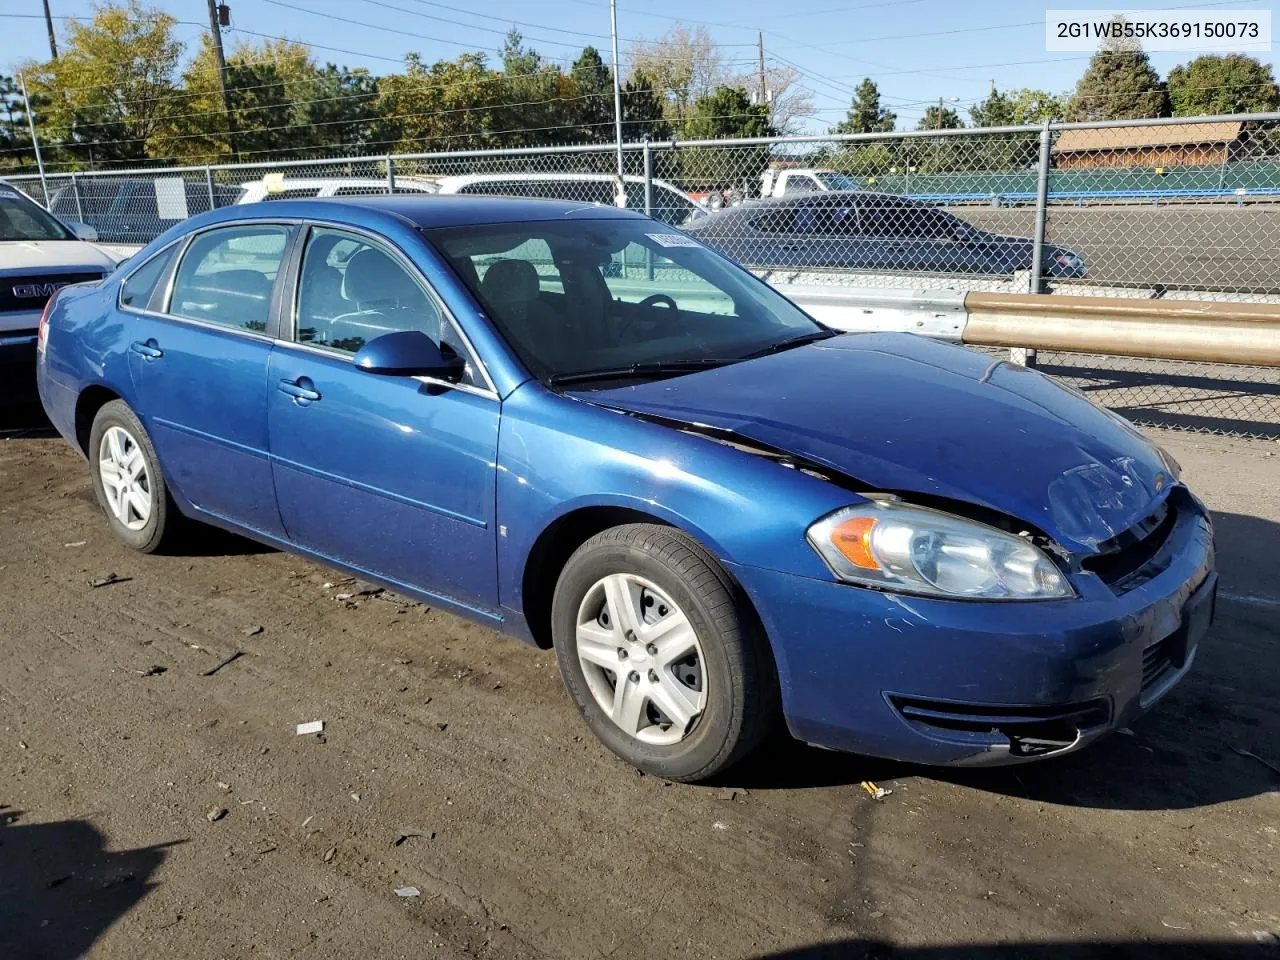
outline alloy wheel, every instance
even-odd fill
[[[647,744],[675,745],[689,735],[707,704],[706,675],[703,654],[696,633],[684,612],[652,582],[633,574],[617,573],[603,577],[588,590],[578,610],[576,632],[577,655],[590,692],[604,713],[624,732]]]
[[[152,485],[143,452],[136,439],[122,427],[113,425],[105,431],[100,441],[98,467],[107,506],[113,516],[128,530],[137,531],[145,527],[151,516],[153,505]]]

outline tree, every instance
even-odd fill
[[[1271,67],[1250,56],[1239,54],[1203,55],[1171,69],[1167,81],[1168,95],[1173,115],[1186,117],[1274,111],[1280,106],[1280,94]]]
[[[416,151],[438,149],[472,149],[490,147],[496,112],[504,102],[504,76],[489,69],[484,53],[465,53],[452,61],[441,60],[426,66],[416,54],[408,55],[404,72],[383,77],[379,80],[376,113],[389,120],[390,128],[387,137],[396,141],[393,150]]]
[[[936,105],[930,105],[917,125],[917,130],[959,129],[965,126],[956,110],[949,107],[940,107]]]
[[[22,97],[20,86],[13,77],[0,75],[0,169],[17,169],[35,161],[26,118],[26,104]]]
[[[1067,104],[1066,119],[1073,121],[1093,121],[1123,119],[1155,118],[1168,115],[1168,102],[1165,88],[1138,40],[1108,37],[1093,56]],[[1124,17],[1118,16],[1111,22],[1124,24]]]
[[[570,112],[574,115],[577,139],[583,142],[608,142],[614,140],[613,74],[594,46],[586,46],[571,68],[569,80],[577,98]]]
[[[987,99],[969,109],[969,113],[975,127],[1023,126],[1042,123],[1045,119],[1061,119],[1066,108],[1061,98],[1045,91],[1025,88],[1004,92],[993,88]],[[975,148],[967,152],[968,168],[995,171],[1022,169],[1037,160],[1039,135],[1031,133],[1023,134],[1014,133],[1000,136],[990,135],[975,143]]]
[[[816,115],[812,91],[798,83],[801,77],[800,71],[790,66],[771,64],[765,68],[766,105],[769,109],[770,124],[779,134],[800,133],[800,121]],[[759,80],[758,71],[741,75],[726,84],[754,91],[758,89]]]
[[[753,104],[747,92],[742,88],[724,86],[698,100],[684,125],[684,135],[689,139],[711,139],[761,137],[771,136],[774,132],[769,121],[769,108],[765,105]]]
[[[897,117],[892,111],[881,106],[880,95],[877,85],[869,78],[865,78],[857,88],[847,115],[831,132],[839,134],[854,134],[888,132],[893,130]]]
[[[663,100],[657,89],[656,81],[641,69],[635,69],[621,90],[623,111],[623,136],[625,141],[635,141],[647,136],[656,141],[671,139],[672,127],[665,117]]]
[[[655,90],[664,100],[666,115],[678,124],[683,123],[699,100],[713,93],[726,79],[722,57],[705,26],[693,28],[677,23],[658,39],[634,43],[629,52],[632,67],[653,80]]]
[[[60,143],[65,150],[86,160],[140,160],[156,155],[154,139],[183,104],[176,90],[177,70],[184,46],[173,34],[174,18],[158,9],[143,6],[139,0],[130,0],[127,6],[106,4],[96,8],[91,21],[67,19],[60,57],[45,63],[24,64],[29,91],[47,102],[37,113],[41,141]]]
[[[775,134],[769,122],[769,108],[765,105],[753,104],[745,89],[723,86],[697,101],[684,124],[683,135],[690,140],[733,138],[766,137]],[[726,158],[725,148],[705,147],[691,147],[682,151],[678,159],[683,187],[694,190],[717,188],[725,184],[733,172],[726,171],[726,159],[737,169],[755,172],[764,168],[768,160],[768,147],[733,147],[731,156]]]
[[[528,146],[551,145],[564,140],[564,128],[573,126],[574,91],[571,80],[563,75],[558,67],[545,63],[537,51],[525,47],[520,32],[513,27],[507,34],[500,54],[503,66],[504,89],[502,95],[505,105],[497,111],[493,137],[495,146]]]

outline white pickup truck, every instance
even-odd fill
[[[769,168],[762,173],[760,197],[765,198],[779,198],[814,192],[858,189],[860,185],[848,176],[833,170],[810,168]]]
[[[0,181],[0,402],[31,399],[36,395],[34,373],[38,324],[46,302],[59,288],[75,283],[100,280],[115,268],[115,261],[90,241],[96,239],[96,230],[83,224],[65,225],[16,188]]]

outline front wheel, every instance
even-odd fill
[[[666,526],[635,524],[610,529],[588,540],[573,554],[560,575],[552,605],[553,637],[562,678],[594,734],[617,755],[650,774],[674,780],[695,781],[712,777],[749,753],[772,728],[777,711],[773,662],[755,620],[726,573],[696,541]]]

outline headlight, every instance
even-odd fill
[[[1025,539],[977,522],[925,508],[885,501],[844,508],[814,523],[806,533],[809,541],[840,580],[894,591],[960,599],[991,600],[1042,600],[1074,597],[1074,591],[1056,565],[1038,548]]]

